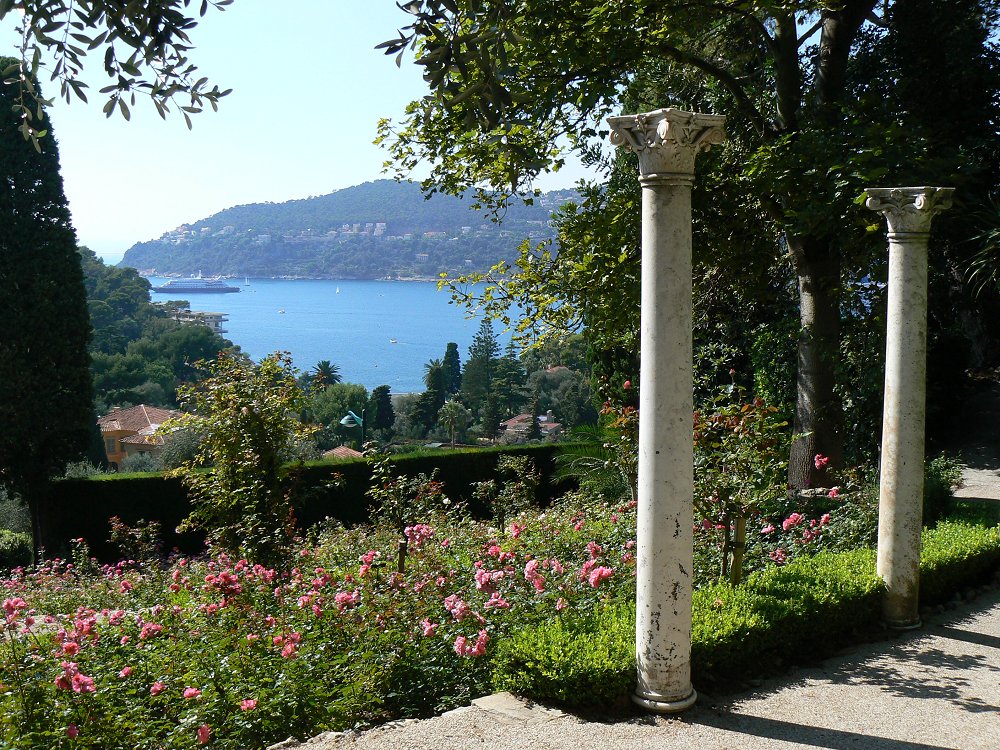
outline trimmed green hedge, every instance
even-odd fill
[[[103,561],[115,560],[118,552],[107,540],[109,535],[108,518],[116,515],[131,526],[142,520],[161,521],[165,547],[191,553],[201,550],[203,537],[197,534],[178,535],[173,530],[191,512],[187,494],[179,480],[156,473],[99,475],[77,479],[66,479],[55,482],[45,508],[46,526],[43,530],[43,545],[50,555],[66,555],[69,539],[86,538],[94,556]],[[473,516],[484,517],[487,511],[472,501],[472,487],[475,482],[496,478],[497,462],[502,455],[529,455],[543,476],[535,500],[543,506],[570,487],[551,483],[555,456],[562,444],[543,444],[454,450],[446,449],[394,456],[390,459],[402,475],[431,474],[436,468],[450,498],[467,501]],[[352,461],[306,463],[295,488],[297,521],[303,529],[329,517],[347,524],[357,524],[368,520],[370,507],[366,493],[370,486],[370,464],[365,458]],[[336,473],[344,479],[338,487],[331,488],[326,485]]]
[[[824,553],[752,575],[736,589],[722,582],[696,591],[693,602],[692,673],[696,686],[720,686],[775,672],[790,664],[811,662],[830,655],[846,645],[881,631],[881,581],[876,577],[874,550],[858,550],[840,553]],[[624,700],[635,685],[634,606],[616,605],[588,617],[556,620],[525,628],[499,644],[492,663],[494,688],[508,690],[536,700],[552,701],[575,709],[613,705]],[[1000,529],[965,520],[948,520],[925,532],[922,553],[922,604],[929,605],[946,601],[956,590],[981,581],[1000,564]]]

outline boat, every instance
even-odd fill
[[[390,337],[389,342],[390,344],[394,344],[398,343],[397,339],[391,338]]]
[[[245,281],[244,286],[250,286],[249,278],[247,277],[245,277]]]
[[[188,278],[172,279],[157,287],[152,287],[151,291],[158,293],[165,294],[219,293],[241,292],[239,287],[231,286],[218,277],[212,278],[203,278],[200,271],[197,276]]]
[[[285,312],[284,308],[282,308],[278,310],[278,314],[285,314]]]

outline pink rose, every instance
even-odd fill
[[[167,688],[164,684],[160,682],[154,682],[151,687],[150,692],[151,696],[156,696],[162,693]]]
[[[66,735],[71,739],[73,739],[77,737],[79,733],[78,727],[74,724],[69,724],[65,731]]]
[[[199,689],[192,687],[187,687],[183,692],[183,699],[190,699],[197,698],[201,695],[201,691]]]
[[[830,458],[817,453],[814,457],[814,463],[816,470],[822,470],[829,464]]]
[[[208,724],[202,724],[197,730],[197,740],[198,744],[203,745],[209,742],[212,730]]]
[[[258,701],[255,699],[246,699],[240,702],[240,707],[242,711],[249,711],[254,709],[257,705]]]

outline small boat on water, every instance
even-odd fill
[[[162,294],[221,293],[241,292],[239,287],[231,286],[219,277],[209,278],[203,278],[200,271],[198,275],[190,278],[172,279],[159,286],[152,287],[151,291]]]
[[[278,314],[285,314],[285,310],[286,309],[282,308],[278,310]]]
[[[391,344],[396,344],[398,343],[397,339],[391,338],[389,340],[390,345]]]

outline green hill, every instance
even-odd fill
[[[439,194],[426,201],[417,184],[380,180],[337,191],[327,195],[279,203],[266,203],[237,206],[163,234],[159,239],[136,244],[127,251],[121,264],[161,274],[194,274],[269,277],[352,278],[423,277],[485,270],[502,259],[512,259],[520,242],[527,238],[537,242],[555,236],[549,222],[552,212],[561,204],[576,197],[575,191],[559,191],[545,194],[532,205],[511,205],[500,224],[492,222],[486,214],[470,209],[472,201]]]

